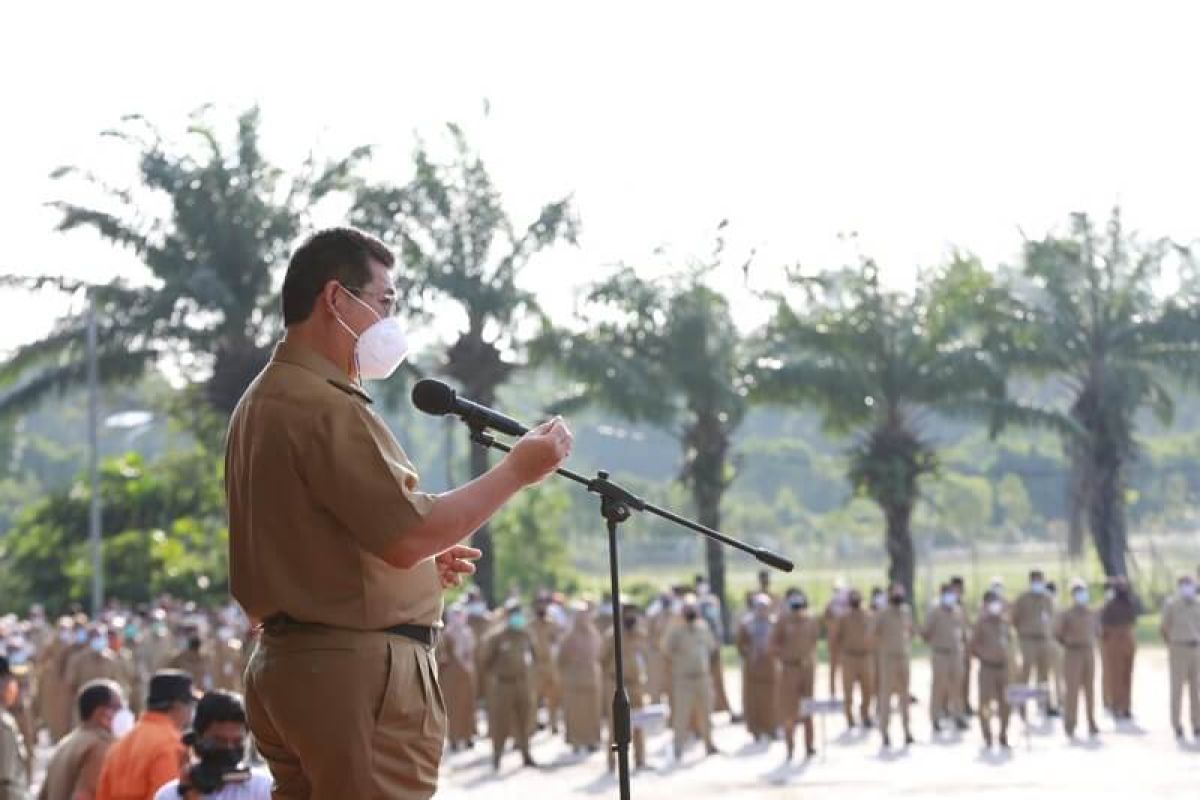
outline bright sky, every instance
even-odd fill
[[[1103,214],[1118,201],[1131,224],[1154,236],[1200,237],[1200,107],[1195,96],[1200,67],[1200,5],[1183,2],[798,2],[410,3],[333,3],[207,2],[182,15],[177,4],[40,1],[3,6],[0,94],[0,215],[5,235],[0,272],[137,273],[127,257],[84,234],[54,234],[55,214],[41,205],[64,191],[46,176],[61,163],[84,165],[121,184],[132,175],[129,153],[96,135],[127,113],[140,112],[167,128],[183,126],[188,110],[213,101],[226,119],[255,101],[263,107],[267,154],[284,165],[295,165],[309,148],[331,155],[363,142],[380,144],[379,171],[401,181],[416,132],[435,140],[445,120],[462,121],[489,163],[518,223],[555,195],[574,193],[583,223],[582,248],[548,254],[525,277],[553,303],[608,263],[649,261],[656,247],[700,255],[709,252],[716,222],[729,217],[735,250],[757,249],[760,280],[786,263],[836,266],[847,254],[837,234],[854,230],[894,283],[911,281],[915,266],[939,261],[956,245],[974,249],[992,261],[1010,258],[1023,232],[1039,235],[1077,208]],[[62,305],[0,289],[0,351],[42,334]],[[741,305],[742,323],[753,324],[753,307]]]

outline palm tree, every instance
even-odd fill
[[[1004,347],[1000,354],[1016,372],[1054,380],[1067,390],[1063,413],[1075,425],[1064,429],[1064,444],[1071,467],[1069,507],[1077,531],[1085,519],[1106,575],[1127,575],[1126,471],[1137,455],[1136,422],[1139,410],[1148,409],[1162,424],[1169,424],[1174,414],[1173,384],[1200,379],[1200,306],[1193,281],[1166,298],[1156,291],[1156,283],[1166,277],[1173,255],[1183,255],[1166,240],[1143,242],[1124,231],[1119,210],[1114,210],[1103,233],[1086,214],[1072,214],[1068,235],[1026,242],[1020,273],[1024,281],[1013,281],[1014,311],[997,342]]]
[[[360,183],[352,216],[353,221],[398,248],[400,255],[396,269],[396,284],[412,315],[427,319],[435,312],[457,306],[466,322],[444,354],[443,372],[459,383],[466,397],[486,405],[494,405],[497,391],[523,364],[522,330],[542,314],[534,294],[517,286],[517,277],[535,254],[563,240],[575,245],[578,227],[570,197],[546,203],[534,221],[522,230],[515,229],[502,206],[500,194],[480,157],[472,152],[460,127],[449,125],[454,154],[447,164],[435,162],[423,144],[414,153],[415,175],[404,185]],[[495,603],[494,558],[490,532],[486,524],[474,534],[474,544],[484,552],[477,565],[476,580],[489,603]],[[472,447],[469,464],[473,478],[488,470],[488,451]]]
[[[910,525],[923,478],[938,471],[937,444],[924,432],[932,413],[983,413],[1002,409],[1004,382],[996,363],[981,346],[986,333],[984,312],[1000,295],[976,260],[959,257],[946,267],[921,277],[916,290],[908,294],[883,287],[874,261],[862,260],[858,267],[828,272],[814,279],[791,274],[792,297],[778,295],[776,311],[767,327],[751,396],[757,402],[810,404],[820,409],[827,432],[854,436],[848,455],[848,477],[854,492],[873,500],[883,512],[890,581],[904,585],[912,598],[915,558]]]
[[[136,155],[141,186],[133,190],[111,186],[95,175],[78,167],[61,167],[51,175],[58,180],[78,179],[89,193],[104,197],[102,209],[65,200],[50,204],[61,213],[58,230],[92,229],[111,244],[131,251],[150,272],[153,281],[143,286],[119,280],[104,284],[54,277],[3,276],[3,285],[35,288],[49,284],[67,293],[84,294],[97,313],[99,372],[105,382],[125,380],[166,359],[201,388],[204,405],[226,416],[269,355],[268,347],[281,331],[281,315],[272,279],[308,223],[309,207],[345,185],[355,165],[369,154],[360,147],[344,158],[321,166],[310,156],[297,176],[290,178],[264,158],[259,145],[260,111],[253,107],[239,116],[233,148],[223,143],[202,108],[194,113],[190,130],[200,148],[169,142],[141,116],[125,117],[122,129],[103,133],[130,145]],[[87,308],[81,307],[59,319],[49,335],[19,348],[0,369],[0,383],[11,386],[0,398],[0,413],[11,413],[37,402],[47,391],[62,391],[85,380],[84,336]],[[170,210],[159,217],[145,210],[164,199]]]
[[[582,391],[559,406],[593,404],[605,407],[632,421],[644,421],[677,433],[683,453],[680,479],[690,490],[700,524],[720,529],[722,498],[736,476],[731,440],[747,411],[745,378],[748,363],[725,296],[705,285],[703,278],[711,267],[701,267],[656,282],[642,278],[627,266],[589,289],[582,313],[584,328],[576,333],[547,329],[536,343],[535,354],[581,383]],[[706,539],[706,564],[710,585],[725,610],[725,631],[729,631],[724,545]]]

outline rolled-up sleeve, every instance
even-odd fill
[[[348,397],[346,401],[325,409],[311,434],[312,440],[304,458],[305,479],[315,498],[338,520],[360,547],[381,558],[406,531],[416,526],[431,509],[436,500],[434,496],[419,490],[419,475],[383,422],[360,402]]]

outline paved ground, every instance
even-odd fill
[[[650,739],[650,769],[634,774],[632,795],[639,800],[723,798],[835,797],[841,800],[864,798],[945,798],[975,796],[994,798],[1157,798],[1194,797],[1200,786],[1200,743],[1177,744],[1170,729],[1165,651],[1145,648],[1139,653],[1135,692],[1136,724],[1117,725],[1107,717],[1099,719],[1102,733],[1097,740],[1071,744],[1062,733],[1061,722],[1046,723],[1035,716],[1027,737],[1019,720],[1014,721],[1012,753],[984,752],[978,728],[932,740],[925,703],[913,708],[917,744],[906,751],[882,751],[878,736],[846,732],[842,718],[827,718],[827,745],[813,762],[785,766],[783,744],[753,745],[741,726],[730,725],[721,714],[715,737],[724,754],[704,759],[701,748],[693,746],[679,766],[671,764],[669,733],[659,732]],[[561,741],[544,733],[535,738],[534,755],[542,766],[538,770],[520,769],[518,754],[508,753],[498,775],[491,770],[489,744],[446,758],[439,800],[594,797],[617,797],[616,781],[606,772],[604,753],[574,757]],[[928,664],[914,664],[913,690],[923,700],[928,698]],[[729,673],[730,697],[737,697],[738,675]]]

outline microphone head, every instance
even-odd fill
[[[433,379],[422,379],[414,385],[411,395],[414,406],[419,410],[428,414],[440,416],[448,414],[454,409],[457,397],[455,390],[443,382]]]

